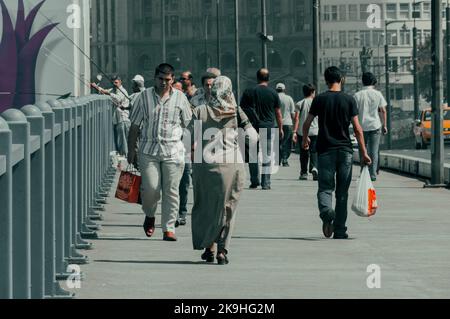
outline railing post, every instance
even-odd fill
[[[87,164],[85,161],[85,144],[84,115],[87,98],[83,97],[76,101],[76,114],[77,124],[76,128],[77,132],[77,160],[76,158],[78,179],[77,188],[77,207],[76,232],[75,245],[77,249],[92,249],[92,244],[83,240],[82,237],[82,226],[84,222],[84,218],[86,211],[86,182],[85,168]]]
[[[45,298],[72,298],[74,295],[66,291],[61,288],[59,283],[56,279],[56,240],[55,217],[55,139],[56,135],[55,122],[55,114],[49,104],[43,102],[39,102],[35,104],[40,110],[44,118],[44,136],[45,168],[45,256]]]
[[[43,299],[45,295],[45,274],[44,270],[45,256],[44,252],[45,240],[44,234],[45,230],[45,166],[44,137],[44,119],[40,110],[36,106],[28,105],[21,108],[21,110],[25,115],[27,120],[30,124],[30,185],[32,185],[32,190],[30,193],[30,203],[32,203],[32,209],[30,212],[31,248],[31,299]]]
[[[68,100],[62,100],[60,103],[64,109],[65,115],[65,127],[64,132],[65,138],[64,159],[65,163],[64,172],[65,175],[64,192],[64,250],[66,259],[69,264],[83,264],[87,263],[87,257],[80,254],[76,251],[74,244],[73,224],[74,204],[73,204],[76,200],[74,196],[74,181],[75,177],[74,166],[75,168],[73,149],[73,134],[75,125],[75,121],[73,115],[73,102]]]
[[[26,119],[25,115],[17,109],[9,109],[2,113],[2,117],[7,121],[12,132],[13,154],[13,164],[14,168],[13,173],[13,204],[13,270],[13,298],[18,299],[31,299],[31,272],[30,209],[30,149],[29,144],[30,130],[30,126]]]
[[[13,299],[13,253],[12,210],[13,210],[12,201],[12,134],[6,121],[0,116],[0,202],[2,206],[2,211],[0,214],[0,299]]]
[[[55,200],[55,213],[56,257],[56,280],[66,280],[71,274],[67,272],[67,267],[68,265],[65,259],[65,234],[65,216],[64,212],[65,208],[65,165],[65,125],[65,112],[59,101],[53,100],[47,102],[52,108],[55,114],[55,178]]]

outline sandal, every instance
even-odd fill
[[[216,257],[218,265],[225,265],[229,263],[229,261],[227,257],[226,253],[222,252],[220,253],[218,253],[218,255]]]
[[[211,263],[214,262],[214,252],[207,248],[203,254],[201,255],[201,259],[207,262],[207,263]]]

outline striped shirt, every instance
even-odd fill
[[[180,158],[184,157],[184,146],[182,142],[183,131],[190,123],[192,116],[190,105],[185,95],[180,91],[172,89],[169,96],[163,99],[155,92],[155,88],[153,87],[141,92],[134,103],[130,118],[132,124],[142,127],[140,138],[140,152],[153,156],[161,156],[172,158]]]

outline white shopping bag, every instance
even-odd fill
[[[352,209],[358,216],[365,217],[370,217],[374,215],[378,207],[377,203],[376,192],[372,183],[368,167],[366,165],[362,170],[360,178],[357,184],[357,192],[352,205]]]

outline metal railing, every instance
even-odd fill
[[[74,274],[68,270],[68,265],[88,263],[88,259],[76,250],[81,249],[91,249],[92,245],[83,239],[96,238],[99,226],[94,221],[103,218],[98,212],[102,210],[115,173],[110,163],[110,152],[113,148],[112,111],[111,102],[108,97],[93,95],[74,99],[53,101],[25,106],[20,110],[10,109],[0,114],[0,298],[38,299],[43,298],[70,298],[74,295],[61,288],[58,281],[70,278]]]

